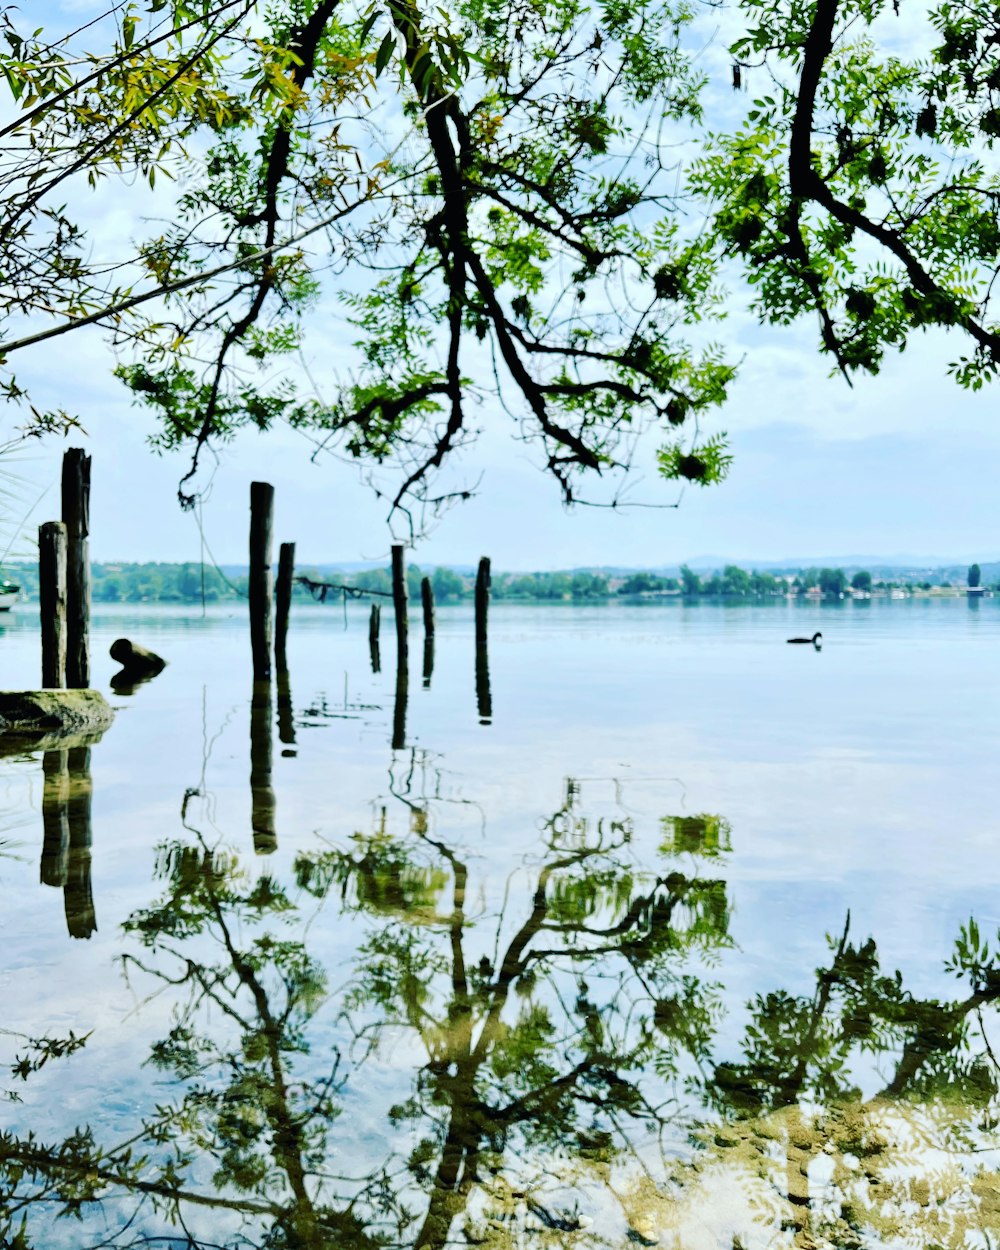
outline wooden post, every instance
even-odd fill
[[[475,625],[476,645],[477,649],[486,646],[490,583],[490,558],[482,557],[479,563],[475,591]]]
[[[421,583],[421,591],[425,638],[433,638],[435,631],[434,596],[430,578],[425,576]]]
[[[371,607],[369,626],[369,641],[372,672],[379,673],[381,668],[380,659],[380,645],[379,641],[380,629],[380,605],[373,603]]]
[[[404,549],[401,544],[392,544],[392,576],[397,642],[397,666],[399,670],[408,670],[408,607]]]
[[[91,457],[78,447],[65,451],[62,468],[62,519],[67,529],[67,570],[66,583],[67,631],[66,685],[70,688],[88,688],[90,683],[89,629],[90,625],[89,506]]]
[[[492,705],[487,644],[488,636],[488,616],[490,581],[490,558],[482,557],[479,563],[475,591],[476,682],[477,706],[481,725],[490,724],[492,719]]]
[[[277,579],[275,591],[275,661],[278,671],[287,670],[286,642],[293,585],[295,561],[295,543],[282,543],[280,547]]]
[[[423,683],[423,688],[430,689],[434,665],[435,643],[435,639],[433,634],[429,635],[425,635],[423,647],[423,671],[422,675]]]
[[[39,527],[39,588],[42,658],[42,674],[41,683],[43,688],[66,688],[67,638],[67,530],[63,522],[46,522]]]
[[[255,682],[269,679],[271,671],[272,627],[272,592],[273,588],[271,565],[274,487],[266,482],[251,482],[250,492],[249,584],[248,589],[251,643],[253,662],[253,674]]]

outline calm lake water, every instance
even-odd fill
[[[396,700],[393,632],[383,627],[382,672],[370,671],[365,606],[293,605],[288,685],[253,697],[247,624],[242,609],[96,608],[93,679],[119,711],[99,743],[0,760],[0,984],[6,1076],[0,1156],[0,1246],[535,1247],[993,1246],[1000,1235],[1000,1021],[1000,801],[1000,599],[837,604],[492,606],[486,717],[469,608],[440,608],[432,678],[424,683],[422,633],[413,631],[406,713]],[[24,605],[0,626],[0,688],[29,688],[38,681],[37,617]],[[170,667],[130,695],[111,692],[110,642],[122,634],[163,654]],[[823,650],[784,644],[820,628]]]

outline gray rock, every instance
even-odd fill
[[[29,691],[0,691],[0,756],[26,749],[47,749],[58,746],[83,745],[97,741],[114,720],[114,712],[99,691],[92,689],[48,689]]]

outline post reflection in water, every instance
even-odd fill
[[[279,667],[276,672],[277,682],[277,699],[278,733],[280,742],[287,746],[294,746],[296,742],[293,707],[290,684],[290,676],[287,667]],[[295,751],[285,751],[282,755],[294,755]]]
[[[42,884],[57,888],[65,887],[68,872],[69,826],[67,806],[69,794],[68,750],[46,750],[43,755],[43,786],[42,803],[43,843],[40,867],[40,880]]]
[[[277,848],[276,819],[276,800],[272,782],[273,756],[272,717],[272,691],[270,681],[254,681],[251,707],[250,726],[251,766],[250,778],[251,794],[251,819],[255,852],[259,855],[272,854]]]
[[[369,645],[371,669],[374,674],[378,674],[381,670],[380,647],[380,605],[373,603],[371,609],[369,628]]]
[[[41,884],[63,889],[65,914],[68,932],[74,938],[89,938],[97,928],[91,881],[92,824],[91,819],[92,784],[89,746],[77,746],[61,749],[50,749],[43,753],[43,784],[42,807],[43,839],[40,869]]]
[[[487,646],[484,642],[476,648],[475,671],[477,708],[480,724],[487,725],[492,722],[492,705],[488,653]]]
[[[404,654],[400,659],[397,669],[394,700],[393,723],[391,745],[393,750],[404,750],[406,745],[406,728],[408,697],[408,667]]]
[[[732,903],[726,877],[735,839],[722,815],[668,812],[644,830],[619,781],[565,779],[560,806],[538,820],[538,839],[508,868],[484,868],[485,815],[429,754],[412,749],[396,758],[369,828],[299,854],[284,880],[268,865],[249,872],[237,855],[202,834],[186,800],[185,840],[162,845],[156,856],[157,898],[126,921],[124,966],[142,1012],[153,1002],[150,1059],[158,1074],[149,1104],[118,1144],[99,1123],[58,1140],[11,1132],[0,1149],[0,1245],[13,1241],[27,1212],[24,1246],[41,1245],[57,1214],[75,1214],[73,1246],[126,1248],[141,1238],[200,1250],[215,1246],[433,1250],[474,1245],[509,1250],[528,1245],[618,1250],[627,1245],[821,1248],[893,1244],[987,1247],[1000,1231],[995,1171],[998,1135],[996,1063],[985,1033],[1000,992],[997,944],[970,921],[941,961],[966,982],[953,1001],[921,997],[881,963],[875,940],[854,938],[848,919],[810,983],[789,969],[796,991],[765,983],[747,1004],[727,996],[723,977],[740,954],[730,934]],[[45,761],[47,873],[58,877],[66,776],[87,769],[85,758]],[[342,918],[327,968],[315,917],[338,911]],[[36,1065],[73,1049],[50,1037],[38,1042]]]

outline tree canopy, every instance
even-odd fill
[[[785,324],[810,311],[819,318],[821,345],[845,377],[874,370],[918,328],[957,327],[972,345],[950,368],[960,383],[976,389],[996,373],[1000,333],[991,298],[1000,266],[1000,188],[991,154],[1000,131],[1000,85],[990,52],[1000,27],[989,5],[941,3],[922,14],[857,0],[745,0],[736,17],[745,32],[732,46],[734,82],[752,87],[744,119],[727,133],[705,134],[693,10],[683,3],[559,0],[458,0],[443,8],[408,0],[129,0],[63,38],[27,29],[17,8],[0,10],[0,60],[9,101],[0,189],[2,387],[9,400],[32,403],[10,368],[17,350],[90,324],[110,330],[123,380],[157,415],[157,448],[191,447],[195,461],[179,492],[185,506],[195,499],[202,450],[243,430],[286,422],[312,438],[315,456],[331,450],[367,465],[393,508],[438,510],[475,487],[436,473],[478,434],[476,404],[485,399],[509,413],[514,435],[535,444],[567,503],[581,500],[597,477],[619,482],[645,430],[659,429],[663,475],[704,484],[724,477],[730,463],[723,435],[701,436],[698,419],[724,400],[735,366],[697,323],[721,313],[718,264],[741,258],[762,320]],[[85,229],[79,189],[139,178],[158,188],[154,209],[169,218],[135,244]],[[314,386],[302,351],[333,363],[330,385]],[[31,429],[58,429],[73,414],[32,409]]]
[[[715,135],[709,155],[698,165],[694,184],[715,202],[712,226],[727,253],[742,258],[762,319],[785,324],[810,311],[818,317],[821,345],[848,379],[858,371],[877,372],[888,349],[903,349],[914,330],[936,326],[964,330],[971,351],[949,366],[960,384],[976,389],[995,376],[1000,355],[1000,332],[993,295],[1000,264],[1000,226],[994,146],[1000,133],[1000,80],[992,50],[1000,34],[998,11],[978,0],[960,5],[946,1],[916,12],[896,1],[822,0],[799,6],[777,0],[744,0],[746,32],[732,47],[735,80],[749,83],[755,96],[744,121],[733,133]]]
[[[310,433],[317,447],[394,468],[393,507],[415,499],[435,509],[453,496],[432,494],[432,473],[476,434],[470,409],[476,400],[498,395],[519,436],[537,444],[567,503],[578,498],[578,478],[628,467],[638,436],[652,424],[671,433],[659,457],[665,475],[704,483],[723,476],[728,462],[718,437],[697,446],[673,432],[722,400],[733,371],[716,346],[688,344],[684,331],[712,312],[718,302],[710,243],[678,213],[677,145],[699,116],[699,79],[682,47],[687,7],[651,2],[511,1],[500,8],[466,0],[445,8],[395,0],[382,4],[310,0],[264,7],[249,0],[151,0],[117,7],[101,26],[108,52],[80,56],[82,34],[54,43],[18,30],[14,9],[4,15],[2,68],[19,111],[3,132],[12,151],[1,177],[0,240],[14,257],[0,299],[4,354],[90,322],[112,328],[124,382],[159,416],[158,448],[202,447],[248,426],[264,429],[281,420]],[[134,248],[91,259],[80,222],[56,200],[112,176],[137,171],[152,185],[173,177],[172,220]],[[306,323],[336,364],[337,382],[323,399],[288,361],[301,349]],[[194,465],[180,500],[193,502]],[[35,413],[41,425],[58,424],[59,414]],[[7,394],[24,398],[10,374]]]

